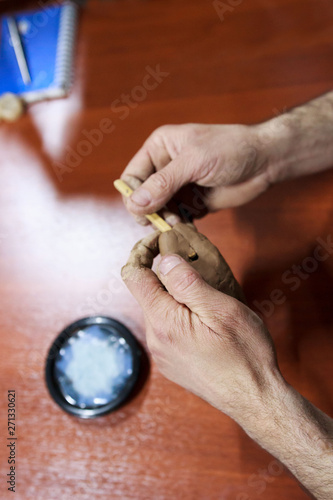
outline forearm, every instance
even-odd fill
[[[333,91],[292,110],[255,127],[257,128],[260,145],[267,159],[269,176],[272,183],[287,179],[322,171],[333,166]]]
[[[283,463],[315,498],[322,500],[329,500],[333,498],[333,420],[315,407],[295,390],[281,379],[274,387],[274,396],[268,399],[259,412],[259,418],[249,419],[242,425],[246,432],[258,443]]]

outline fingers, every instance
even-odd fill
[[[122,277],[127,287],[142,308],[145,315],[152,324],[158,324],[170,314],[176,309],[177,304],[164,288],[154,272],[150,269],[146,268],[138,268],[134,266],[129,267],[125,266],[122,272]]]
[[[160,214],[165,221],[170,225],[173,226],[181,221],[180,217],[174,213],[167,208],[162,209]],[[141,186],[142,182],[137,178],[127,174],[123,174],[122,179],[126,184],[134,190]],[[128,206],[129,202],[128,197],[122,196],[123,201],[126,207],[131,214],[135,218],[136,222],[144,226],[150,225],[150,221],[144,216],[139,216],[131,213]]]
[[[148,235],[136,243],[131,252],[128,260],[126,265],[123,267],[122,272],[123,278],[128,272],[133,267],[140,269],[152,267],[153,259],[157,256],[159,251],[158,246],[158,239],[161,231],[156,231]]]
[[[165,126],[157,129],[151,134],[140,149],[134,156],[128,164],[123,174],[133,176],[139,179],[143,182],[152,174],[156,171],[166,166],[171,161],[171,157],[165,145],[164,139],[166,134],[169,134],[170,129],[174,128]]]
[[[131,175],[123,173],[121,177],[124,182],[131,188],[134,190],[141,186],[142,182],[142,181],[135,177]],[[144,226],[148,225],[149,223],[148,219],[146,218],[147,217],[134,215],[135,221]],[[128,203],[128,198],[124,196],[122,196],[123,201],[127,209],[128,210],[129,210]]]
[[[129,199],[129,209],[137,215],[147,214],[155,212],[161,209],[172,197],[180,188],[191,181],[193,176],[191,169],[186,167],[186,157],[182,156],[175,159],[162,169],[154,173],[144,182],[140,188],[135,191]]]
[[[190,310],[198,315],[202,321],[209,325],[215,325],[216,321],[216,317],[223,317],[224,306],[230,310],[234,300],[211,287],[204,281],[199,273],[189,264],[179,256],[171,254],[162,257],[158,270],[160,279],[172,297],[178,302],[187,306]]]
[[[190,169],[186,167],[186,158],[180,158],[176,145],[178,126],[164,126],[155,130],[127,166],[121,178],[125,181],[125,176],[131,176],[142,181],[143,185],[131,196],[127,203],[128,210],[138,216],[155,212],[161,210],[177,191],[185,184],[189,182],[192,175]]]
[[[174,226],[178,223],[181,222],[181,219],[179,215],[177,215],[166,208],[164,209],[162,209],[161,213],[162,217],[169,225],[173,227]]]
[[[239,206],[248,202],[255,198],[268,189],[269,184],[263,176],[258,176],[246,182],[241,183],[224,187],[212,192],[206,198],[207,205],[210,211],[216,211],[221,209]]]
[[[161,320],[170,310],[173,311],[177,306],[177,304],[164,288],[154,272],[150,269],[152,265],[154,257],[158,254],[158,239],[160,232],[156,231],[137,243],[132,250],[127,263],[122,270],[122,277],[129,290],[136,299],[147,317],[153,323]]]
[[[129,163],[121,176],[121,179],[125,180],[124,176],[134,177],[138,179],[143,182],[156,170],[153,164],[150,156],[148,152],[148,149],[143,146],[134,156]]]
[[[131,188],[135,190],[143,184],[151,175],[167,166],[172,160],[171,156],[166,146],[165,140],[167,136],[172,142],[172,138],[174,126],[164,126],[155,130],[128,164],[121,177]],[[168,200],[166,197],[166,202],[158,203],[157,208],[150,206],[149,209],[144,209],[140,211],[140,207],[130,199],[124,199],[125,206],[134,216],[137,222],[143,225],[147,225],[149,223],[143,214],[148,214],[162,209],[161,216],[172,226],[181,221],[180,217],[163,206]]]

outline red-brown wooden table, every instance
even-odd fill
[[[121,282],[119,273],[133,244],[148,231],[131,220],[111,184],[150,132],[160,124],[189,122],[220,123],[255,123],[333,88],[332,43],[333,3],[329,0],[258,0],[223,3],[232,7],[220,18],[212,1],[198,0],[112,1],[90,0],[81,12],[74,88],[69,99],[37,104],[16,124],[0,124],[0,276],[0,361],[1,395],[0,498],[47,500],[130,499],[271,500],[308,498],[289,473],[278,466],[273,458],[251,441],[234,422],[203,401],[163,378],[153,364],[145,386],[130,403],[111,415],[85,422],[63,413],[50,398],[44,383],[44,363],[48,348],[59,331],[70,322],[87,315],[103,313],[124,322],[145,345],[144,319],[138,306]],[[250,304],[268,299],[273,289],[281,289],[287,298],[266,321],[276,344],[281,370],[289,382],[325,412],[332,413],[333,256],[326,260],[293,291],[282,280],[283,273],[312,255],[319,236],[325,240],[332,234],[333,199],[333,171],[280,185],[244,207],[206,216],[197,225],[221,250],[245,289]],[[17,493],[7,492],[7,389],[17,390]],[[136,87],[141,86],[149,69],[157,66],[168,75],[145,95]],[[59,178],[56,161],[69,166],[68,153],[81,150],[76,166]],[[90,146],[82,145],[90,130],[110,126],[110,119],[113,126]],[[120,113],[118,100],[131,95],[130,105]],[[2,12],[13,3],[1,2]]]

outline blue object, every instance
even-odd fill
[[[9,32],[7,15],[1,18],[0,61],[0,95],[6,92],[11,92],[22,96],[29,102],[47,98],[64,96],[68,91],[71,83],[73,52],[77,14],[77,6],[69,1],[61,6],[57,5],[33,11],[19,13],[9,16],[15,19],[31,79],[31,83],[25,85],[22,78]]]

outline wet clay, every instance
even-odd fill
[[[240,286],[227,263],[216,247],[203,235],[196,230],[194,226],[182,223],[177,223],[172,230],[160,234],[158,242],[160,254],[163,256],[168,253],[177,254],[192,265],[200,274],[207,283],[218,290],[235,298],[246,304],[246,301],[243,292]]]

